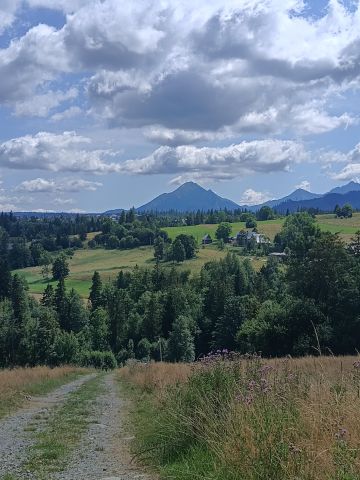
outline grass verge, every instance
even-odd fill
[[[28,396],[40,395],[45,394],[58,387],[73,380],[82,374],[88,372],[84,369],[68,366],[50,369],[49,367],[19,368],[0,370],[0,419],[18,408],[22,406]]]
[[[65,403],[55,411],[48,421],[46,428],[36,435],[36,442],[30,451],[29,459],[25,467],[29,471],[36,475],[37,479],[41,480],[50,478],[51,473],[60,471],[65,467],[68,455],[80,439],[83,432],[87,429],[89,422],[89,417],[93,408],[93,402],[102,390],[102,382],[103,374],[99,374],[85,383],[76,391],[70,394]]]
[[[159,367],[136,365],[120,373],[127,385],[128,392],[136,401],[133,415],[136,438],[135,449],[139,457],[159,470],[163,478],[178,480],[192,479],[225,480],[360,480],[360,419],[358,413],[360,406],[360,362],[359,357],[286,359],[264,361],[257,357],[225,359],[220,355],[215,355],[193,367],[190,373],[179,378],[179,366],[175,366],[174,383],[167,379],[167,385],[159,385],[155,375],[145,374],[148,381],[144,383],[144,370]],[[167,375],[172,377],[170,365]]]

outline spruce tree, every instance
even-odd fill
[[[194,361],[195,357],[195,353],[194,338],[190,330],[190,320],[187,316],[180,315],[173,324],[168,343],[168,360],[175,362],[189,362]]]
[[[92,285],[90,291],[89,300],[91,304],[91,308],[92,310],[93,311],[102,306],[102,283],[100,275],[98,271],[95,271],[92,278]]]
[[[7,260],[3,259],[0,259],[0,300],[8,297],[10,292],[11,283],[12,279],[11,274]]]
[[[50,308],[54,307],[55,297],[53,286],[50,284],[48,284],[43,294],[42,298],[40,302],[42,306],[49,308]]]

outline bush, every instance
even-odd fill
[[[104,370],[112,370],[117,368],[117,363],[116,359],[114,355],[111,351],[90,351],[85,354],[83,361],[84,366],[91,367]]]

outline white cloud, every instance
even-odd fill
[[[334,173],[331,175],[334,180],[349,181],[353,180],[358,182],[360,178],[360,163],[352,163],[354,164],[349,164],[345,167],[339,172],[338,173]]]
[[[40,115],[47,115],[51,107],[46,106],[50,100],[44,92],[53,81],[59,81],[66,72],[91,77],[87,91],[92,113],[109,122],[111,126],[132,127],[151,127],[147,135],[156,142],[173,146],[208,140],[210,135],[219,132],[228,136],[238,133],[280,133],[290,130],[300,135],[317,134],[357,122],[349,112],[329,113],[332,101],[351,88],[358,91],[360,84],[360,5],[350,12],[338,0],[331,0],[324,15],[317,19],[306,17],[306,3],[299,0],[235,0],[163,1],[143,0],[136,2],[120,2],[116,0],[27,0],[28,5],[59,9],[68,14],[65,25],[57,30],[44,24],[33,27],[21,38],[13,40],[8,48],[0,49],[0,102],[14,106],[17,112],[37,113],[36,108],[31,109],[32,97],[37,95],[45,105],[40,110]],[[7,0],[5,11],[15,11]]]
[[[59,91],[50,91],[46,93],[34,96],[22,101],[16,102],[15,107],[15,115],[20,116],[30,116],[47,117],[50,111],[51,110],[59,106],[63,102],[67,100],[74,99],[78,96],[78,92],[76,88],[72,88],[65,92]],[[76,109],[76,106],[71,108]]]
[[[248,189],[244,191],[240,201],[241,204],[252,205],[258,205],[264,203],[273,198],[269,193],[265,192],[258,192],[252,189]]]
[[[71,107],[61,112],[52,115],[51,120],[55,122],[58,122],[76,117],[83,113],[80,107],[74,106]]]
[[[290,141],[268,140],[245,142],[227,147],[214,148],[209,147],[197,148],[192,146],[168,147],[160,147],[150,155],[141,159],[129,160],[121,164],[121,171],[127,173],[148,175],[157,174],[200,175],[207,179],[224,180],[254,173],[266,173],[276,171],[288,171],[292,165],[308,159],[308,154],[301,143]]]
[[[311,185],[309,181],[308,180],[304,180],[299,183],[299,184],[294,187],[297,189],[301,189],[305,190],[310,191]]]
[[[11,26],[15,19],[16,12],[20,4],[21,0],[1,0],[0,19],[0,35],[9,27]]]
[[[41,7],[56,10],[60,10],[66,13],[72,13],[77,11],[78,9],[87,4],[89,4],[89,0],[26,0],[26,1],[30,7]]]
[[[91,143],[90,139],[78,135],[74,132],[65,132],[62,134],[55,134],[47,132],[40,132],[35,135],[28,135],[12,139],[0,144],[0,166],[15,169],[34,169],[54,171],[85,172],[101,174],[119,171],[119,165],[114,163],[107,163],[103,160],[109,152],[98,150],[85,149]]]
[[[35,193],[44,193],[67,192],[80,192],[85,190],[90,191],[96,191],[103,184],[99,182],[88,181],[81,179],[65,179],[57,181],[55,180],[49,180],[41,178],[35,178],[37,179],[23,181],[19,186],[18,184],[17,190]]]
[[[55,205],[59,205],[61,206],[68,205],[73,205],[75,203],[73,199],[69,198],[56,198],[51,202]]]
[[[17,209],[16,205],[9,203],[1,203],[0,201],[0,212],[3,212],[16,211]]]

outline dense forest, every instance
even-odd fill
[[[345,246],[337,235],[321,232],[314,219],[304,212],[287,217],[281,232],[276,238],[277,246],[290,252],[284,263],[270,258],[258,273],[253,268],[250,260],[230,252],[223,260],[206,263],[198,276],[191,276],[188,272],[156,262],[154,268],[143,269],[136,267],[130,272],[120,272],[115,282],[103,284],[98,273],[94,273],[89,300],[87,306],[75,291],[66,289],[64,279],[67,273],[59,268],[57,288],[48,285],[39,303],[29,296],[25,282],[16,274],[12,275],[6,259],[2,259],[0,274],[0,366],[74,363],[82,365],[113,366],[130,358],[178,361],[191,361],[213,350],[234,350],[242,352],[261,352],[266,356],[301,355],[312,353],[334,354],[355,353],[360,346],[360,231],[350,246]]]

